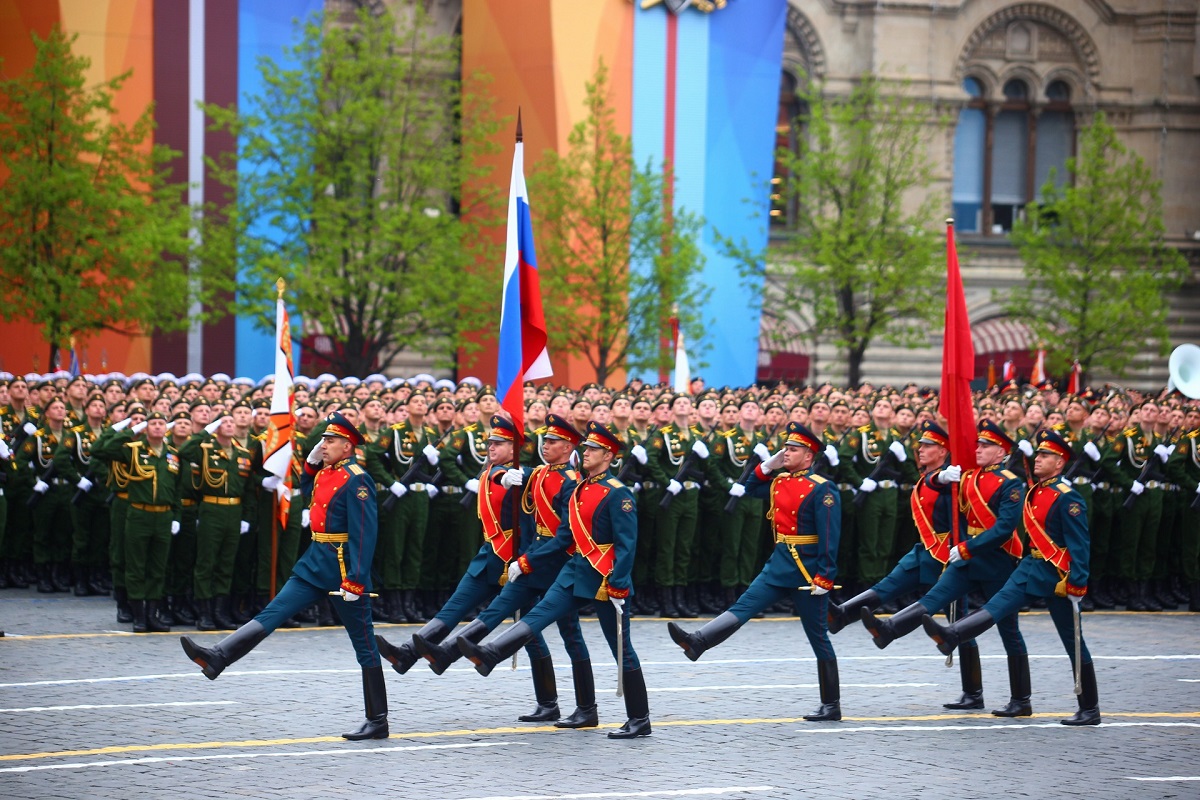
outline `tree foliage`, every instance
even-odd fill
[[[798,151],[781,148],[776,156],[785,176],[777,190],[797,205],[796,228],[764,255],[727,241],[725,246],[741,263],[743,276],[757,282],[765,278],[771,315],[791,321],[800,337],[836,344],[846,360],[851,385],[861,382],[861,364],[868,346],[877,339],[904,345],[922,344],[943,315],[940,303],[930,302],[944,278],[940,257],[943,245],[935,231],[941,199],[929,192],[933,170],[927,154],[932,114],[930,106],[909,96],[905,84],[885,90],[874,76],[864,75],[846,97],[829,97],[818,83],[797,92],[806,109],[797,121]]]
[[[704,223],[690,211],[668,209],[671,175],[649,163],[641,168],[633,162],[631,139],[616,129],[615,114],[608,95],[607,70],[601,63],[593,80],[586,84],[587,116],[570,131],[566,154],[547,151],[532,172],[529,180],[551,353],[585,356],[601,384],[617,370],[654,370],[667,366],[660,342],[672,316],[678,317],[694,365],[704,350],[704,325],[699,312],[710,291],[698,280],[704,261],[697,243]]]
[[[301,41],[289,50],[294,69],[266,59],[259,64],[265,89],[236,109],[205,106],[215,128],[236,134],[240,144],[235,158],[209,164],[234,201],[226,206],[212,205],[205,214],[206,256],[230,271],[240,267],[236,305],[240,313],[253,315],[262,329],[272,330],[276,278],[288,280],[288,299],[310,330],[318,328],[338,342],[330,360],[346,375],[387,368],[404,349],[451,361],[468,331],[495,317],[500,275],[467,269],[485,240],[476,227],[495,223],[498,193],[475,193],[468,208],[463,206],[462,185],[483,175],[478,156],[491,148],[498,125],[490,116],[490,105],[477,91],[485,79],[474,75],[465,87],[458,75],[459,41],[437,33],[420,3],[395,16],[362,8],[348,25],[324,24],[320,17],[306,21]]]
[[[71,335],[83,338],[98,331],[114,331],[129,335],[186,328],[190,298],[186,262],[180,257],[188,251],[189,210],[182,203],[181,186],[169,184],[165,164],[177,154],[163,146],[150,144],[154,127],[151,109],[146,109],[131,126],[115,119],[114,99],[130,72],[91,87],[85,85],[89,60],[72,54],[73,41],[56,26],[44,41],[34,35],[37,56],[32,67],[20,76],[0,78],[0,160],[8,174],[0,194],[0,313],[5,320],[26,319],[39,326],[50,347],[50,364]]]
[[[1140,156],[1129,152],[1101,113],[1080,136],[1078,156],[1065,163],[1070,179],[1060,188],[1052,174],[1043,188],[1043,202],[1027,207],[1027,220],[1015,223],[1012,235],[1024,262],[1025,281],[1008,296],[1008,312],[1028,320],[1038,338],[1045,343],[1058,368],[1065,368],[1071,358],[1078,358],[1085,375],[1098,366],[1122,376],[1138,353],[1149,345],[1165,356],[1169,347],[1166,294],[1180,287],[1187,274],[1187,262],[1177,250],[1165,245],[1160,186]]]

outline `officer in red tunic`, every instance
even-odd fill
[[[589,424],[582,462],[584,476],[572,491],[566,511],[553,540],[519,558],[511,574],[518,582],[543,573],[557,571],[557,577],[541,601],[521,620],[501,633],[494,641],[482,646],[461,636],[458,645],[480,674],[487,676],[499,662],[513,654],[549,624],[597,600],[596,615],[621,672],[628,720],[618,729],[608,733],[608,738],[627,739],[650,735],[651,727],[646,686],[638,658],[630,640],[629,613],[624,604],[632,591],[631,573],[637,544],[637,512],[633,492],[609,471],[613,461],[622,453],[623,445],[615,433],[594,421]],[[570,560],[559,569],[562,553],[570,554]]]
[[[782,599],[790,598],[800,614],[803,626],[817,660],[821,705],[817,711],[803,718],[810,721],[835,721],[841,719],[839,678],[836,656],[827,632],[827,592],[834,587],[841,522],[840,496],[837,486],[812,470],[815,455],[824,450],[824,443],[802,423],[789,422],[783,440],[783,448],[757,467],[745,485],[745,496],[770,498],[768,517],[774,531],[775,547],[762,571],[733,606],[695,632],[689,634],[673,622],[667,624],[672,639],[683,648],[688,658],[695,661],[708,649],[719,645],[755,615]]]
[[[187,657],[201,666],[204,675],[214,681],[226,667],[240,659],[289,618],[335,592],[333,603],[350,638],[361,667],[366,721],[358,730],[342,735],[351,740],[388,738],[386,687],[379,653],[375,645],[370,602],[370,571],[377,535],[377,523],[374,481],[355,461],[355,448],[363,444],[363,437],[344,416],[336,412],[330,416],[321,443],[308,455],[301,489],[311,497],[310,522],[313,541],[294,565],[292,575],[274,599],[255,617],[210,649],[201,647],[186,636],[180,638]]]
[[[1085,502],[1069,481],[1062,479],[1061,472],[1073,453],[1071,445],[1055,430],[1039,433],[1034,466],[1035,484],[1026,492],[1022,516],[1030,548],[1002,589],[978,611],[949,626],[941,626],[928,616],[923,617],[923,627],[941,652],[949,654],[959,642],[976,636],[1037,598],[1046,598],[1049,612],[1079,678],[1081,690],[1078,697],[1079,711],[1061,723],[1068,725],[1098,725],[1101,721],[1094,665],[1080,629],[1079,603],[1087,592],[1090,550]],[[1082,663],[1076,664],[1076,648]]]

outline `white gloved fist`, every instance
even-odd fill
[[[768,461],[771,457],[769,450],[765,443],[759,442],[753,449],[753,453],[759,457],[760,461],[764,462]]]
[[[810,590],[812,596],[819,596],[824,595],[828,593],[828,590],[813,583]]]
[[[960,545],[952,546],[949,551],[948,563],[954,563],[963,560]]]
[[[426,444],[421,453],[425,456],[430,465],[436,466],[439,461],[439,451],[432,444]]]
[[[746,492],[746,487],[740,483],[734,483],[729,489],[728,494],[733,497],[743,497]]]
[[[128,417],[113,425],[113,430],[118,431],[123,430],[132,424],[132,417]]]
[[[519,562],[513,561],[509,566],[507,574],[507,580],[511,582],[515,581],[523,575]]]
[[[834,445],[830,444],[825,447],[824,452],[825,457],[830,466],[835,467],[839,466],[840,462],[840,458],[837,449]]]
[[[23,431],[28,435],[33,435],[37,432],[37,427],[30,422],[26,422],[23,426]]]
[[[1166,445],[1160,444],[1155,447],[1153,451],[1164,463],[1168,460],[1170,453]]]
[[[674,479],[671,479],[666,488],[666,491],[673,495],[677,495],[681,492],[683,488],[681,483]]]
[[[691,449],[697,456],[703,459],[707,458],[709,454],[709,450],[704,442],[700,440],[696,440],[693,444]]]
[[[225,418],[224,415],[214,420],[204,427],[204,430],[211,435],[215,435]]]
[[[904,463],[907,458],[907,453],[902,443],[898,441],[893,441],[889,446],[889,450],[899,463]]]
[[[643,488],[641,482],[635,482],[632,487],[632,490],[635,494],[640,492]],[[1198,491],[1200,491],[1200,487],[1198,487]]]
[[[781,466],[783,463],[786,450],[782,449],[762,462],[761,467],[764,474],[769,473]]]
[[[143,420],[143,421],[132,426],[131,430],[133,434],[137,435],[141,433],[148,425],[148,420]]]
[[[524,474],[522,470],[518,469],[507,469],[501,477],[500,483],[506,489],[522,485],[524,480]]]
[[[869,493],[874,491],[878,485],[876,481],[869,477],[864,479],[858,488],[861,492]]]
[[[387,489],[397,498],[403,497],[408,491],[407,487],[398,481],[394,481]]]
[[[609,599],[616,611],[617,617],[620,618],[623,614],[623,608],[626,601],[622,598],[616,598],[610,596]]]
[[[11,450],[6,441],[0,435],[0,459],[7,460],[11,457]]]
[[[181,527],[180,522],[176,520],[172,520],[170,530],[172,535],[177,535],[180,531]]]
[[[578,468],[580,464],[581,458],[577,450],[572,450],[568,459],[568,463],[574,468]]]
[[[938,474],[938,480],[943,484],[957,483],[961,481],[962,469],[960,465],[951,465],[942,469]]]
[[[350,592],[343,588],[339,588],[339,593],[343,600],[347,602],[353,602],[360,599],[361,595]]]
[[[648,456],[644,447],[640,444],[636,444],[631,448],[630,453],[640,464],[645,465],[648,461]]]
[[[1093,442],[1090,441],[1084,444],[1083,450],[1084,454],[1094,462],[1098,462],[1101,458],[1101,454],[1099,450]]]
[[[468,480],[464,486],[466,492],[478,493],[480,484],[478,479],[473,478]]]
[[[262,487],[268,491],[274,491],[281,485],[282,481],[280,477],[272,474],[263,478],[262,483]]]
[[[323,463],[324,441],[322,440],[315,445],[306,458],[307,463],[315,466]]]
[[[240,534],[244,535],[250,531],[250,523],[243,519],[240,523]]]
[[[1074,608],[1074,610],[1078,613],[1080,606],[1080,604],[1083,598],[1082,596],[1068,594],[1068,599],[1071,603]]]
[[[169,431],[173,431],[177,420],[172,420],[167,423],[166,428]]]
[[[1199,494],[1200,494],[1200,484],[1197,485],[1196,493]]]
[[[81,477],[76,485],[79,490],[85,492],[90,491],[94,484],[86,476]]]
[[[34,491],[40,494],[43,494],[47,492],[50,486],[40,478],[38,478],[33,488]]]
[[[431,483],[425,485],[425,489],[428,496],[431,499],[435,497],[439,494],[439,490],[437,486]]]
[[[1137,495],[1142,494],[1146,487],[1139,481],[1135,480],[1132,485],[1130,490],[1132,494]]]
[[[301,518],[302,528],[311,528],[310,520],[311,513],[309,508],[303,508],[301,514]]]
[[[1027,457],[1032,458],[1034,452],[1032,444],[1028,440],[1022,439],[1017,443],[1017,447],[1020,452]]]

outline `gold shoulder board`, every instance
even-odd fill
[[[1014,473],[1008,470],[1004,469],[1005,470],[1000,470],[1000,474],[1007,479],[1015,479],[1018,477]]]
[[[818,474],[812,474],[807,476],[810,481],[817,484],[822,484],[827,482],[827,479]]]
[[[345,467],[351,474],[357,476],[365,474],[365,472],[362,468],[355,464],[349,464]]]
[[[615,478],[609,478],[608,481],[609,485],[615,488],[621,488],[625,485],[621,481]]]

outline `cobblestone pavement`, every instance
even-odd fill
[[[664,620],[637,619],[631,632],[648,679],[654,734],[631,742],[609,741],[604,732],[625,720],[622,701],[614,697],[615,671],[594,619],[583,623],[596,668],[602,728],[567,732],[514,721],[534,706],[526,661],[482,679],[463,661],[439,678],[420,663],[403,677],[387,669],[392,738],[351,744],[338,735],[357,726],[363,716],[359,671],[342,630],[313,628],[279,631],[212,683],[185,659],[176,633],[134,635],[117,630],[110,600],[8,590],[0,599],[0,765],[0,798],[332,798],[392,795],[419,798],[523,798],[718,797],[723,798],[870,797],[1181,797],[1200,797],[1200,614],[1086,614],[1083,630],[1096,660],[1104,725],[1070,730],[1057,722],[1076,708],[1068,662],[1046,613],[1023,614],[1022,625],[1032,656],[1034,718],[1004,721],[985,712],[948,712],[940,704],[958,696],[958,677],[920,630],[880,652],[858,625],[834,637],[842,678],[842,723],[807,723],[799,718],[819,704],[814,663],[797,619],[773,617],[754,622],[694,664],[667,637]],[[988,708],[1003,705],[1008,693],[1004,654],[994,630],[980,638]],[[569,665],[554,632],[548,632],[557,667],[560,702],[566,714],[573,706]],[[383,625],[384,634],[400,640],[416,627]],[[198,634],[203,642],[216,642],[220,634]]]

